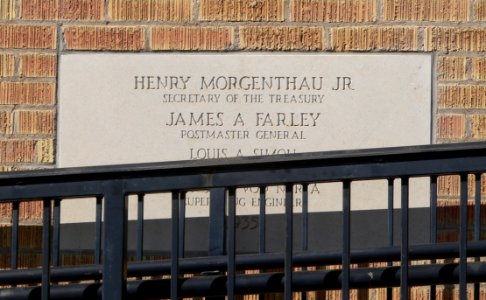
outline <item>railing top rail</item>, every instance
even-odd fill
[[[17,171],[0,174],[0,186],[16,184],[31,184],[47,182],[87,181],[135,178],[141,176],[179,175],[227,172],[240,172],[276,168],[280,169],[291,168],[300,168],[308,166],[343,166],[356,164],[377,163],[381,164],[422,160],[430,161],[444,159],[486,157],[486,142],[442,144],[368,149],[336,151],[314,152],[279,155],[200,160],[113,165],[49,169],[26,171]]]

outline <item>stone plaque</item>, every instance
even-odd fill
[[[67,54],[61,56],[58,119],[58,138],[57,165],[64,167],[252,156],[318,151],[429,144],[431,140],[431,56],[412,54],[238,54],[228,53],[206,54]],[[386,181],[352,182],[352,210],[386,209]],[[311,212],[335,212],[341,210],[341,184],[331,183],[309,186],[309,208]],[[237,214],[259,214],[258,189],[248,188],[237,191]],[[189,193],[186,203],[188,217],[208,216],[208,192]],[[428,180],[414,180],[411,189],[411,207],[428,207]],[[283,213],[284,192],[281,188],[270,188],[266,201],[268,213]],[[146,219],[168,218],[170,210],[160,208],[161,198],[168,205],[170,198],[166,195],[146,204]],[[82,222],[93,217],[80,212],[87,210],[70,208],[72,215],[63,215],[63,222]],[[295,212],[301,210],[300,186],[295,186]]]
[[[81,166],[266,155],[318,151],[429,144],[431,139],[431,56],[425,55],[361,54],[357,55],[313,54],[111,54],[69,54],[61,56],[60,67],[57,163],[59,167]]]

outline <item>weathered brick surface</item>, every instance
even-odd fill
[[[4,110],[0,110],[0,134],[11,134],[13,130],[13,117],[11,112],[9,111]]]
[[[437,182],[437,194],[439,198],[458,198],[460,195],[460,176],[456,175],[448,175],[446,176],[439,176]],[[470,174],[467,179],[468,191],[468,195],[469,199],[474,198],[475,194],[475,176],[472,174]],[[486,195],[486,178],[484,175],[480,177],[481,185],[480,193],[482,196]]]
[[[43,201],[22,201],[19,205],[19,217],[21,221],[25,221],[33,219],[42,219],[43,213]],[[30,228],[25,228],[23,232],[19,232],[19,244],[26,248],[39,248],[42,242],[41,238],[42,236],[41,231],[41,227],[37,226],[33,226]]]
[[[55,77],[57,72],[57,56],[49,54],[29,54],[25,55],[20,55],[20,76],[27,77]]]
[[[21,134],[50,134],[54,133],[54,124],[55,124],[53,111],[43,111],[29,110],[27,111],[16,111],[15,118],[17,123],[16,128],[16,133]]]
[[[486,28],[468,28],[446,27],[430,27],[425,30],[426,35],[425,50],[428,51],[486,51]]]
[[[66,48],[70,50],[95,50],[138,51],[144,49],[144,30],[139,27],[118,27],[86,26],[70,26],[64,28],[64,39],[66,44]]]
[[[225,50],[233,44],[233,30],[229,27],[156,27],[151,29],[150,34],[150,48],[153,50]]]
[[[446,197],[451,196],[455,197],[459,196],[460,192],[459,186],[460,178],[459,176],[451,175],[449,176],[439,176],[437,179],[437,193],[438,197]]]
[[[410,0],[408,1],[384,0],[384,16],[385,20],[414,21],[467,21],[469,18],[469,0]]]
[[[55,98],[55,83],[49,83],[15,82],[0,82],[0,104],[18,104],[41,105],[49,105],[54,104]]]
[[[0,140],[0,163],[8,163],[31,162],[35,162],[35,148],[36,142],[32,140]]]
[[[437,122],[437,138],[442,139],[461,139],[465,137],[465,115],[453,114],[451,115],[439,115]]]
[[[331,28],[331,45],[333,50],[340,51],[367,51],[371,50],[394,51],[408,51],[419,50],[418,35],[417,28],[413,27],[343,27],[339,28]]]
[[[444,85],[439,87],[439,108],[459,108],[463,109],[474,108],[486,108],[486,86],[468,85]]]
[[[0,77],[10,77],[14,75],[15,64],[14,57],[13,55],[9,54],[0,54]]]
[[[103,18],[104,10],[104,0],[21,0],[21,19],[38,20],[55,20],[59,19],[72,20],[99,20]]]
[[[438,80],[463,80],[467,79],[467,72],[466,68],[467,60],[465,57],[449,56],[443,56],[438,59]]]
[[[256,1],[240,0],[200,0],[199,17],[202,20],[213,20],[236,21],[284,21],[284,0],[260,0]]]
[[[473,115],[471,121],[471,137],[474,139],[479,139],[483,140],[486,139],[486,114],[481,114],[479,115]]]
[[[36,162],[41,163],[53,163],[54,161],[54,143],[52,139],[45,139],[37,141],[36,146]]]
[[[291,5],[291,18],[293,21],[314,22],[370,22],[376,20],[376,0],[345,0],[341,1],[331,0],[292,0]]]
[[[139,21],[144,20],[175,21],[187,21],[191,20],[192,14],[192,0],[108,0],[108,14],[110,19],[115,20],[135,20]]]
[[[0,25],[0,48],[21,48],[44,49],[56,49],[56,27],[52,26],[19,25]]]
[[[14,0],[0,0],[0,20],[8,20],[15,19],[16,15],[15,13],[15,9],[16,1]]]
[[[475,20],[484,21],[486,20],[486,1],[482,0],[475,0],[474,7]]]
[[[472,58],[472,79],[477,80],[485,81],[486,79],[486,58],[482,57],[476,57]]]
[[[240,45],[242,49],[261,50],[319,50],[323,49],[324,45],[323,29],[318,27],[304,27],[282,26],[248,26],[240,28]]]

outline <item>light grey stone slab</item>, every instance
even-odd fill
[[[188,55],[166,54],[71,54],[61,56],[60,67],[58,129],[58,167],[64,167],[177,160],[270,154],[426,144],[430,143],[431,111],[431,58],[427,55],[379,55],[257,54],[204,54]]]

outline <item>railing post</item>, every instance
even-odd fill
[[[351,232],[351,182],[347,180],[343,182],[343,202],[342,207],[343,213],[342,217],[343,231],[342,260],[342,277],[341,281],[342,297],[340,297],[344,300],[348,300],[350,297],[350,286],[349,282],[350,276],[350,266]]]
[[[180,220],[179,219],[179,208],[180,202],[185,202],[185,196],[179,191],[172,191],[171,233],[171,286],[170,293],[171,299],[176,300],[178,299],[179,291],[179,256],[180,252],[179,247],[180,243],[179,238],[180,238],[179,231]]]
[[[209,229],[209,255],[214,256],[223,255],[225,250],[225,188],[214,188],[210,190],[210,209],[209,216],[210,220]]]
[[[400,274],[400,299],[405,300],[409,300],[409,284],[408,280],[409,268],[409,177],[402,177],[401,180],[401,246]]]
[[[127,201],[120,181],[112,181],[106,183],[105,188],[104,206],[105,208],[104,212],[103,257],[103,276],[102,291],[103,299],[118,299],[123,300],[126,296],[126,284],[127,272],[126,251],[127,241],[126,237],[127,217]]]
[[[47,198],[43,200],[43,216],[42,239],[42,280],[41,299],[46,300],[50,299],[50,284],[51,262],[51,203],[51,199]]]
[[[293,260],[293,199],[293,184],[289,183],[285,185],[285,229],[286,233],[285,248],[284,273],[284,300],[292,300],[292,296],[293,288],[292,284]]]
[[[210,204],[209,221],[210,221],[209,228],[209,247],[208,252],[209,256],[217,256],[225,254],[225,238],[226,234],[225,213],[225,204],[226,190],[223,188],[211,188],[210,191]],[[205,299],[218,300],[225,299],[225,297],[208,297]],[[209,273],[204,272],[204,274],[211,274],[215,273],[210,271]]]
[[[459,243],[460,241],[459,258],[459,300],[467,300],[467,254],[468,214],[467,210],[468,210],[467,204],[468,200],[468,174],[462,173],[460,176],[460,227],[459,225],[460,232]]]

